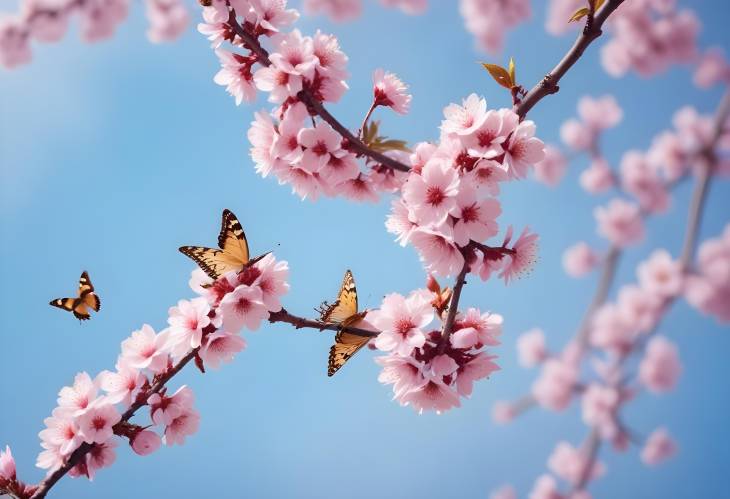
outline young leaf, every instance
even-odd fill
[[[573,13],[573,14],[568,21],[569,22],[579,21],[581,19],[586,16],[590,13],[590,10],[585,7],[580,9]]]
[[[512,86],[516,85],[516,69],[514,61],[512,57],[511,57],[509,62],[508,71],[510,79]]]
[[[482,63],[483,67],[487,70],[496,82],[500,85],[510,90],[514,85],[509,73],[506,69],[496,64]]]
[[[600,8],[605,2],[605,0],[591,0],[591,2],[593,6],[594,12],[597,12]]]

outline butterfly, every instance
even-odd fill
[[[222,214],[222,223],[218,241],[219,249],[196,246],[181,246],[179,251],[193,260],[211,279],[216,280],[222,275],[232,271],[239,271],[263,258],[265,254],[250,260],[247,239],[240,223],[234,214],[226,208]]]
[[[94,291],[94,287],[91,282],[87,272],[83,271],[79,279],[78,298],[59,298],[52,300],[49,305],[60,308],[64,310],[72,312],[75,317],[80,320],[90,320],[90,315],[89,308],[97,312],[100,310],[100,300],[98,296]]]
[[[345,275],[336,301],[330,305],[326,301],[317,309],[321,315],[319,320],[324,323],[337,324],[342,327],[350,326],[364,318],[367,312],[358,312],[358,305],[357,292],[353,275],[350,270],[346,270]],[[340,328],[335,337],[335,343],[330,349],[328,365],[328,376],[332,376],[358,351],[369,342],[371,338],[350,333]]]

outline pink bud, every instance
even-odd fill
[[[15,462],[10,449],[6,444],[6,448],[4,452],[0,451],[0,478],[4,478],[8,480],[14,480],[16,476],[16,471]]]
[[[143,430],[136,435],[131,441],[130,443],[135,453],[144,456],[148,455],[156,451],[161,446],[161,439],[155,432],[147,430]]]

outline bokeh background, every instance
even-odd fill
[[[11,444],[23,480],[34,482],[44,475],[34,464],[39,448],[37,435],[55,403],[57,391],[83,369],[93,374],[113,366],[122,340],[145,322],[162,329],[170,306],[192,294],[187,285],[192,263],[176,251],[179,245],[215,243],[222,208],[231,208],[244,224],[254,253],[271,250],[291,264],[291,289],[284,306],[305,316],[323,299],[333,299],[345,268],[353,269],[363,305],[375,308],[387,291],[407,292],[424,284],[424,274],[412,248],[401,249],[383,227],[389,204],[359,205],[337,199],[303,202],[272,180],[255,175],[245,134],[254,112],[267,103],[236,107],[231,97],[211,80],[219,65],[205,38],[191,28],[177,44],[152,46],[146,39],[142,4],[135,1],[129,19],[109,42],[83,45],[74,31],[59,44],[35,47],[33,64],[0,74],[0,272],[0,444]],[[504,188],[502,224],[529,225],[541,235],[540,259],[531,274],[507,287],[499,281],[467,285],[463,302],[505,315],[504,344],[496,349],[502,371],[476,385],[474,396],[456,411],[421,416],[390,401],[390,388],[379,384],[372,352],[362,352],[331,380],[325,376],[331,334],[268,324],[246,337],[250,347],[231,364],[205,375],[189,368],[172,385],[191,384],[202,416],[200,431],[182,447],[165,448],[143,459],[121,444],[114,468],[101,471],[91,485],[84,479],[62,479],[52,495],[69,498],[189,497],[316,498],[487,497],[490,490],[510,481],[524,497],[559,439],[580,443],[586,431],[574,404],[566,415],[534,410],[507,428],[494,425],[489,414],[494,401],[524,394],[537,373],[518,368],[514,345],[518,334],[536,325],[545,328],[551,348],[560,348],[573,333],[595,286],[595,276],[575,281],[562,274],[561,251],[579,239],[599,245],[592,212],[597,201],[580,190],[576,179],[586,161],[578,160],[555,190],[528,179]],[[643,436],[665,424],[681,445],[678,456],[657,469],[645,469],[635,448],[625,454],[601,453],[609,473],[591,486],[596,497],[727,497],[727,474],[730,470],[729,331],[679,302],[664,322],[661,331],[679,344],[685,369],[677,390],[661,398],[646,395],[630,406],[626,421]],[[369,104],[372,71],[379,65],[400,75],[413,88],[413,111],[404,118],[379,109],[387,135],[412,141],[437,138],[442,108],[474,92],[485,95],[491,107],[508,106],[508,96],[476,63],[486,57],[476,52],[454,2],[433,0],[426,15],[412,18],[367,1],[363,18],[348,25],[332,25],[323,18],[304,18],[298,25],[307,34],[320,27],[337,35],[350,58],[351,90],[333,110],[342,121],[355,127]],[[558,143],[560,123],[574,114],[578,96],[613,93],[625,110],[624,123],[605,135],[604,152],[615,163],[626,149],[648,147],[652,137],[670,124],[672,114],[685,103],[711,113],[720,98],[720,92],[694,89],[688,69],[679,67],[651,80],[607,77],[593,46],[561,83],[561,93],[544,100],[531,113],[542,139]],[[571,45],[574,35],[556,39],[544,33],[544,2],[536,1],[532,20],[509,34],[501,63],[515,56],[519,81],[531,87]],[[634,265],[658,245],[678,254],[690,188],[682,184],[668,213],[648,222],[649,238],[620,262],[620,281],[633,280]],[[48,306],[49,299],[73,293],[81,270],[89,270],[104,304],[101,312],[82,326],[71,315]],[[703,24],[700,44],[730,47],[727,3],[719,1],[683,2],[697,10]],[[730,212],[730,186],[726,180],[713,184],[701,233],[703,238],[721,233]],[[4,0],[1,8],[15,11],[16,2]]]

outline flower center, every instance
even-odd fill
[[[328,150],[326,144],[322,141],[318,141],[311,149],[316,155],[321,156],[322,156],[328,153]]]
[[[426,195],[426,199],[427,203],[432,205],[437,206],[442,203],[446,196],[444,195],[443,191],[438,187],[432,186],[428,188]]]
[[[104,418],[100,417],[94,417],[92,421],[92,426],[94,430],[99,431],[105,428],[106,424],[106,420]]]
[[[404,337],[412,330],[415,326],[411,320],[407,318],[401,318],[396,321],[395,325],[395,329],[396,333]]]
[[[479,210],[476,206],[476,204],[462,208],[461,218],[464,223],[473,222],[479,220]]]

